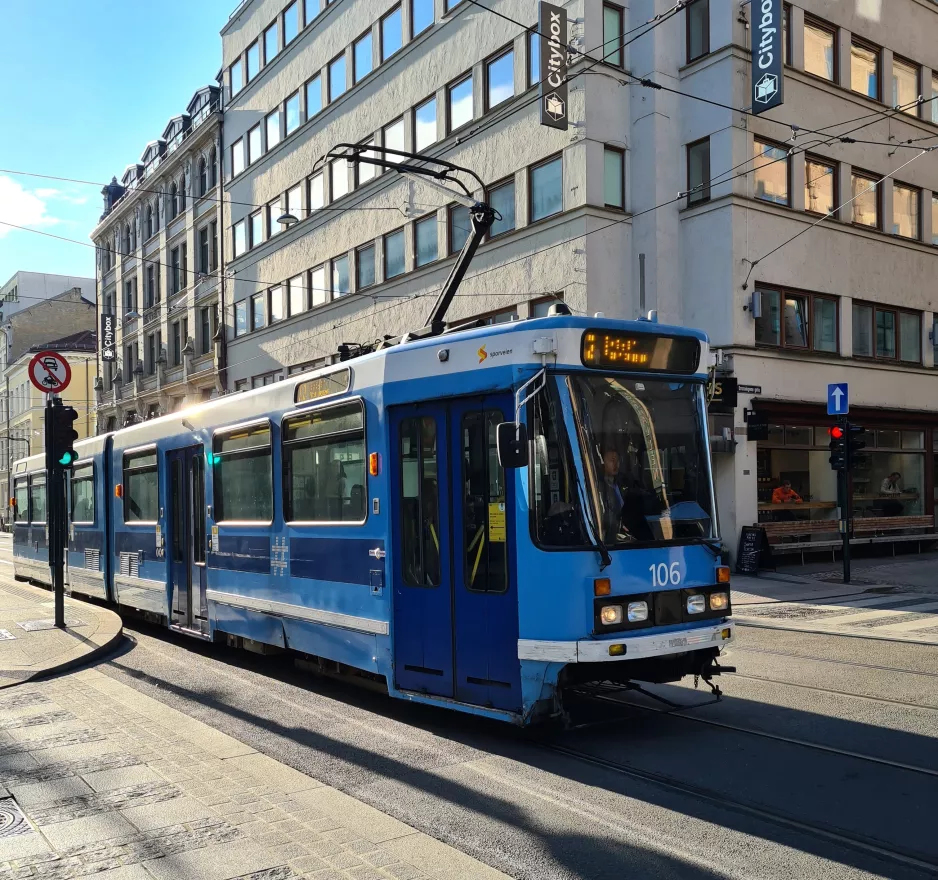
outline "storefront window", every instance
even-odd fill
[[[785,428],[785,441],[786,445],[804,446],[812,446],[812,429],[809,427],[792,427],[790,426]]]

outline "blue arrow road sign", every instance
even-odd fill
[[[849,413],[849,404],[848,387],[847,383],[828,384],[828,398],[827,409],[828,415],[845,415]]]

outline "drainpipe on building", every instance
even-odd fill
[[[224,196],[223,185],[225,170],[225,151],[223,147],[223,117],[219,124],[219,143],[221,147],[218,151],[218,162],[219,166],[218,181],[219,192],[218,249],[218,264],[216,268],[220,276],[220,283],[218,325],[215,340],[218,345],[218,364],[219,382],[222,393],[226,392],[228,387],[227,378],[227,346],[225,280],[226,280],[224,250],[225,233],[224,228]]]

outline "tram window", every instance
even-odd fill
[[[44,476],[37,476],[30,477],[29,487],[30,505],[30,521],[33,523],[46,523],[46,481]]]
[[[177,459],[171,462],[171,508],[172,530],[172,558],[175,563],[182,562],[184,558],[186,513],[184,507],[185,502],[183,462]]]
[[[23,478],[16,481],[14,494],[16,507],[15,516],[15,521],[21,523],[29,523],[29,492],[28,479]]]
[[[204,462],[204,456],[200,454],[193,459],[192,468],[192,502],[193,530],[193,562],[200,563],[205,563],[206,541],[205,503]]]
[[[412,586],[435,587],[441,584],[441,571],[439,504],[439,486],[437,456],[437,427],[435,417],[425,417],[402,419],[400,430],[400,454],[402,480],[401,517],[402,553],[402,576],[405,583]]]
[[[534,456],[530,473],[535,542],[546,547],[582,547],[586,542],[577,488],[577,483],[570,445],[564,426],[556,386],[552,379],[545,393],[536,395],[532,403]]]
[[[154,523],[158,520],[159,510],[159,495],[157,454],[154,449],[143,452],[125,455],[123,460],[124,522]]]
[[[273,516],[271,442],[269,424],[265,423],[215,435],[213,447],[215,468],[214,483],[215,516],[217,521],[253,521],[270,522]]]
[[[93,465],[89,464],[74,469],[71,479],[71,522],[76,523],[93,523],[95,518],[94,499]]]
[[[468,589],[479,592],[499,593],[507,590],[508,560],[506,526],[506,506],[505,475],[497,460],[496,443],[496,426],[505,419],[498,409],[465,413],[462,422],[464,569],[465,582]]]
[[[284,469],[284,516],[287,521],[360,523],[365,521],[366,465],[363,405],[357,401],[310,412],[285,422],[282,434]]]

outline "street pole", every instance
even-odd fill
[[[850,475],[851,466],[847,422],[847,417],[843,416],[839,421],[844,435],[844,467],[840,474],[841,482],[841,526],[843,542],[843,582],[848,585],[851,579],[850,556],[850,540],[852,528],[852,497]]]
[[[55,459],[54,421],[53,408],[62,405],[61,400],[49,394],[46,401],[45,412],[45,457],[47,485],[48,547],[54,594],[54,626],[65,629],[64,600],[64,555],[67,528],[65,490],[65,471]]]

